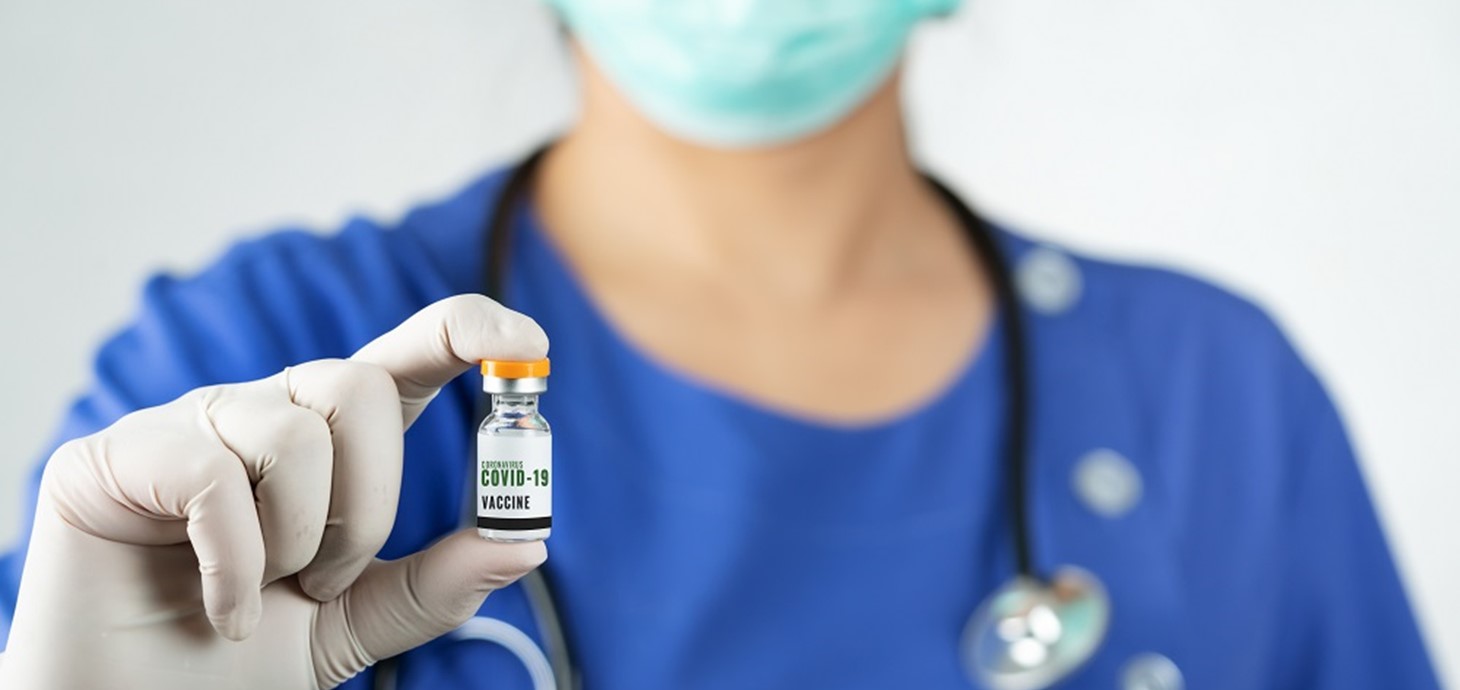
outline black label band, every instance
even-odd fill
[[[552,520],[550,516],[546,517],[526,518],[502,518],[477,516],[477,527],[481,529],[508,530],[530,530],[550,528]]]

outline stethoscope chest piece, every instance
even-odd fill
[[[1023,575],[1014,579],[988,597],[969,620],[961,641],[963,663],[971,679],[992,690],[1037,690],[1050,687],[1076,670],[1093,656],[1104,637],[1110,618],[1110,600],[1101,582],[1090,572],[1075,567],[1063,567],[1046,583]]]

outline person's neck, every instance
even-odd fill
[[[824,132],[781,146],[743,151],[707,148],[670,137],[642,118],[589,62],[580,58],[583,89],[582,121],[548,154],[536,184],[536,204],[551,234],[561,244],[570,245],[572,258],[629,271],[647,265],[679,267],[712,277],[718,274],[756,281],[790,299],[817,300],[877,268],[874,260],[895,252],[900,234],[920,225],[936,224],[937,205],[907,155],[896,80],[891,80],[851,116]]]

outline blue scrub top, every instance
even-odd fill
[[[621,338],[598,312],[527,210],[519,213],[507,284],[509,305],[536,318],[552,337],[553,381],[542,407],[555,429],[555,521],[548,564],[589,690],[796,688],[968,688],[956,644],[970,611],[1014,569],[1000,449],[1006,424],[998,375],[1005,355],[995,334],[940,395],[898,418],[867,425],[836,425],[798,418],[735,397],[653,361]],[[1158,654],[1174,663],[1190,688],[1435,688],[1437,684],[1338,416],[1323,389],[1270,320],[1257,308],[1207,284],[1169,272],[1092,260],[1000,232],[1029,313],[1035,386],[1032,510],[1035,558],[1041,568],[1074,563],[1103,578],[1115,607],[1109,635],[1096,658],[1061,687],[1108,689]],[[330,237],[291,230],[240,243],[200,275],[151,279],[136,320],[100,348],[93,383],[65,417],[55,442],[97,431],[129,411],[166,402],[197,386],[259,378],[299,361],[344,356],[436,299],[481,289],[484,221],[506,176],[497,171],[447,199],[418,208],[392,228],[358,218]],[[403,557],[462,525],[469,506],[476,377],[468,375],[445,390],[407,434],[400,511],[382,557]],[[399,659],[399,688],[528,688],[517,660],[492,644],[446,638]],[[481,611],[537,634],[522,592],[516,587],[492,595]],[[0,626],[10,620],[24,552],[23,543],[0,562]],[[345,686],[367,688],[371,670]]]

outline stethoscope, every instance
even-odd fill
[[[1013,279],[990,227],[952,191],[928,174],[923,176],[956,215],[971,245],[990,277],[1002,317],[1004,398],[1010,416],[1005,456],[1016,575],[984,599],[966,622],[960,641],[961,662],[970,679],[992,690],[1038,690],[1055,685],[1091,659],[1104,639],[1111,613],[1111,602],[1100,580],[1087,570],[1067,565],[1042,575],[1033,564],[1028,505],[1030,413],[1028,339]],[[451,634],[458,639],[494,642],[515,654],[526,665],[536,690],[576,690],[581,682],[570,653],[563,619],[554,602],[550,578],[541,568],[521,580],[545,644],[540,647],[516,627],[494,619],[475,618]],[[482,283],[483,293],[502,303],[514,217],[550,144],[529,155],[509,177],[484,228],[487,246]],[[377,670],[377,687],[393,687],[393,673]]]

